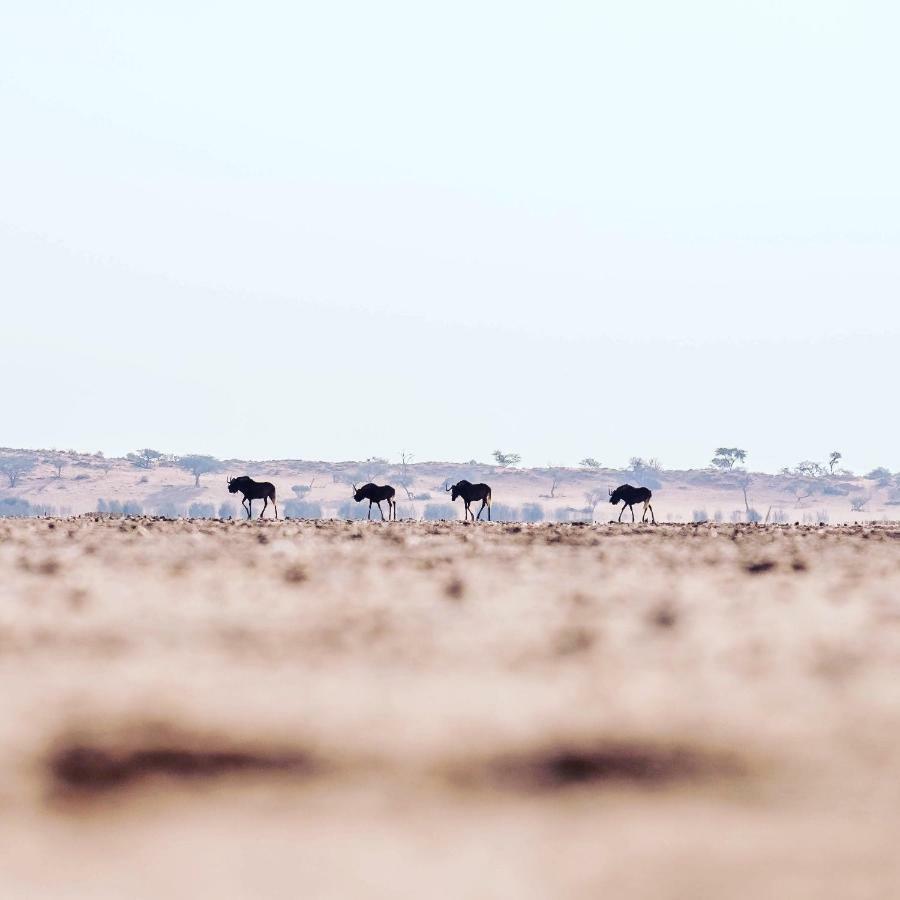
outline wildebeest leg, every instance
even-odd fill
[[[469,513],[470,515],[470,506],[469,501],[464,501],[464,521],[468,521]]]
[[[384,521],[385,519],[383,514],[383,510],[380,504],[380,501],[376,501],[379,511],[381,515],[381,520]]]
[[[264,496],[264,506],[260,513],[259,518],[262,519],[264,515],[265,510],[267,507],[268,502],[268,498]]]
[[[397,520],[396,500],[390,500],[389,503],[389,521],[392,516],[394,522]]]
[[[248,519],[252,518],[252,498],[248,498]]]
[[[621,522],[621,519],[623,514],[626,507],[624,504],[621,509],[620,514],[618,518],[618,522]]]
[[[275,518],[277,521],[278,517],[277,505],[274,496],[272,499],[273,505],[275,512]]]
[[[482,500],[482,505],[479,511],[477,518],[480,519],[480,516],[483,511],[487,505],[487,504],[486,500]]]
[[[629,507],[631,511],[632,515],[632,520],[634,524],[635,521],[635,515],[633,507],[633,504],[630,504]]]
[[[372,502],[373,501],[369,500],[369,504],[368,511],[367,520],[370,520],[371,516],[371,512]]]
[[[651,504],[648,501],[647,506],[650,511],[652,519],[652,523],[656,525],[655,519],[655,515]]]

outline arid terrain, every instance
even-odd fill
[[[85,516],[73,519],[0,519],[0,660],[4,686],[0,724],[0,896],[20,898],[500,898],[882,898],[896,895],[900,879],[896,837],[900,819],[900,530],[888,526],[610,525],[191,521]]]
[[[462,519],[462,502],[452,505],[444,486],[463,478],[493,486],[493,520],[542,522],[606,521],[619,515],[607,503],[607,490],[625,482],[653,488],[656,519],[669,522],[714,521],[719,522],[764,521],[769,523],[830,524],[873,522],[884,523],[900,520],[900,475],[881,469],[878,480],[845,472],[821,470],[818,475],[753,473],[739,469],[720,471],[712,469],[638,471],[612,468],[507,468],[475,462],[416,462],[407,465],[378,459],[338,462],[299,460],[216,460],[217,469],[197,476],[181,467],[176,457],[165,455],[142,468],[134,460],[82,453],[0,448],[0,470],[10,458],[25,458],[34,464],[13,484],[0,472],[0,515],[64,515],[121,511],[169,517],[243,517],[239,496],[228,494],[226,477],[245,474],[275,483],[280,513],[295,518],[353,518],[366,515],[367,505],[352,502],[352,483],[392,483],[397,490],[398,516],[402,519]]]

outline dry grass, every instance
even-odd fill
[[[0,564],[5,574],[0,613],[0,669],[5,687],[0,725],[0,839],[7,852],[0,880],[2,896],[143,897],[802,897],[890,897],[900,877],[894,845],[900,740],[900,531],[887,528],[756,528],[748,526],[578,526],[102,520],[0,520]]]

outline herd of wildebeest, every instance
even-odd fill
[[[450,493],[452,502],[461,497],[464,502],[464,519],[479,520],[483,511],[487,508],[487,520],[491,519],[492,490],[490,486],[484,483],[473,484],[466,480],[462,480],[452,485],[445,485],[445,490]],[[229,493],[242,493],[242,505],[247,514],[247,519],[251,518],[253,500],[263,499],[264,505],[258,517],[262,518],[270,500],[273,506],[276,520],[278,516],[275,485],[270,482],[258,482],[247,476],[229,478],[227,482]],[[655,525],[655,516],[650,501],[653,493],[646,487],[635,487],[625,483],[614,490],[610,489],[610,503],[614,505],[623,504],[618,518],[619,522],[626,508],[631,509],[632,521],[635,521],[634,504],[643,503],[642,523],[646,521],[648,509]],[[368,500],[369,504],[367,519],[371,518],[372,504],[377,504],[383,522],[385,518],[381,503],[388,502],[388,520],[396,520],[395,489],[390,485],[377,485],[373,483],[367,483],[359,487],[353,484],[353,497],[356,502]],[[481,505],[476,516],[472,511],[471,503],[481,501]]]

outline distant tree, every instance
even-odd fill
[[[493,458],[500,467],[505,468],[518,465],[521,460],[521,456],[517,453],[502,453],[499,449],[492,452]]]
[[[654,457],[647,460],[640,457],[632,457],[629,461],[629,466],[635,478],[642,486],[650,488],[651,490],[661,488],[661,482],[657,476],[660,472],[662,467],[660,461]]]
[[[745,474],[739,478],[738,483],[742,490],[744,499],[745,507],[748,517],[751,513],[751,509],[748,498],[748,491],[752,483],[752,476],[748,474]],[[752,521],[749,517],[747,521]]]
[[[813,478],[821,477],[826,474],[825,468],[817,462],[809,460],[804,460],[797,464],[795,468],[795,473],[804,477]]]
[[[714,456],[712,460],[712,465],[717,468],[731,470],[737,462],[743,463],[747,455],[745,450],[738,448],[719,447],[714,452]]]
[[[552,480],[549,494],[540,496],[546,499],[552,499],[556,498],[556,491],[560,484],[563,472],[559,467],[551,466],[549,468],[549,473]]]
[[[56,473],[55,478],[61,478],[61,471],[66,465],[68,461],[66,454],[54,451],[44,458],[44,461],[54,469]]]
[[[583,468],[594,469],[598,469],[601,467],[601,463],[593,457],[586,457],[579,462],[579,466]]]
[[[883,487],[889,485],[892,479],[891,471],[884,467],[877,467],[866,474],[865,478],[877,481],[879,485]]]
[[[830,474],[834,475],[834,467],[842,458],[842,454],[838,451],[832,451],[829,455],[828,465]]]
[[[13,454],[8,456],[0,457],[0,471],[6,476],[10,488],[15,488],[23,477],[35,468],[37,460],[33,455],[27,454]]]
[[[596,489],[584,493],[586,504],[586,511],[589,515],[593,522],[596,508],[599,504],[608,498],[608,494],[601,490]]]
[[[380,457],[369,457],[359,467],[357,471],[358,478],[354,478],[354,481],[360,480],[366,482],[372,482],[382,477],[387,471],[389,464],[387,459]]]
[[[400,463],[394,476],[394,480],[402,487],[407,495],[407,500],[414,500],[414,495],[413,489],[414,479],[410,467],[414,457],[413,453],[407,450],[401,450],[400,455]]]
[[[163,458],[164,454],[151,448],[145,448],[133,453],[126,454],[126,459],[138,468],[149,469],[156,463]]]
[[[852,499],[850,503],[850,509],[855,512],[859,512],[864,510],[870,499],[869,495],[862,495]]]
[[[221,471],[221,463],[216,458],[206,455],[188,455],[177,459],[177,465],[181,468],[191,473],[195,478],[195,486],[200,487],[200,475]]]

